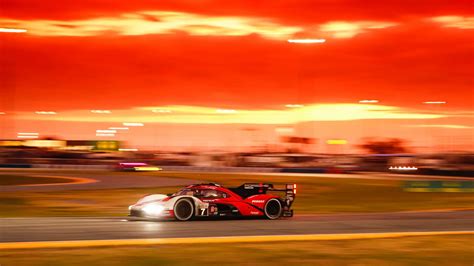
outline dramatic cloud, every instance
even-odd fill
[[[0,12],[0,138],[15,138],[17,132],[32,132],[78,138],[95,137],[96,123],[118,126],[123,122],[166,123],[166,128],[182,126],[184,134],[170,130],[169,135],[175,136],[175,143],[180,143],[191,127],[195,129],[204,124],[215,129],[215,136],[222,135],[220,125],[240,127],[244,123],[251,123],[253,127],[264,127],[274,134],[271,123],[314,123],[317,133],[308,129],[307,135],[348,138],[372,135],[410,138],[416,135],[423,145],[431,145],[426,137],[427,131],[448,132],[463,144],[472,143],[472,99],[474,56],[472,1],[463,0],[451,1],[436,0],[426,1],[397,0],[273,1],[231,0],[227,1],[151,0],[118,1],[110,0],[79,0],[63,5],[51,0],[3,0]],[[140,139],[146,145],[155,141],[151,134],[146,140],[139,135],[129,135],[129,139]],[[363,99],[378,100],[378,105],[368,106],[358,104]],[[326,40],[315,43],[287,42],[288,39],[309,40]],[[209,140],[208,130],[201,133],[203,143]],[[429,101],[447,102],[439,105],[424,104]]]
[[[138,108],[127,110],[116,110],[105,113],[101,113],[93,112],[97,114],[92,117],[89,110],[75,111],[67,111],[48,116],[39,116],[33,113],[20,113],[17,118],[28,120],[38,120],[87,122],[92,119],[96,122],[122,122],[131,121],[147,123],[221,124],[291,124],[303,122],[318,121],[344,121],[366,119],[381,119],[385,120],[394,119],[432,119],[444,117],[444,115],[423,113],[419,111],[404,110],[396,107],[376,105],[354,104],[322,104],[276,110],[253,110],[219,109],[206,107],[186,106],[167,106]]]
[[[310,34],[316,36],[321,35],[336,38],[349,38],[372,30],[383,29],[396,26],[398,23],[373,21],[332,21],[317,25],[306,26],[285,25],[277,23],[267,18],[227,16],[207,16],[189,13],[161,11],[143,11],[135,13],[126,13],[116,17],[100,17],[81,20],[28,20],[0,19],[0,25],[10,28],[25,30],[31,35],[48,36],[92,36],[112,33],[122,35],[172,34],[179,32],[200,36],[243,36],[253,34],[272,39],[286,39],[298,33]]]
[[[447,27],[463,29],[474,29],[474,17],[453,16],[438,16],[440,17],[435,17],[431,18],[431,20],[442,25],[442,26]]]
[[[282,25],[263,18],[212,16],[214,17],[180,12],[152,11],[146,11],[135,13],[127,13],[117,17],[101,17],[84,20],[61,21],[55,20],[16,20],[8,19],[0,20],[0,25],[4,25],[8,27],[26,29],[29,34],[44,36],[90,36],[99,35],[107,33],[114,33],[122,35],[172,34],[178,32],[183,32],[192,35],[217,36],[240,36],[253,34],[257,34],[267,38],[276,39],[284,39],[301,30],[299,27]]]
[[[388,28],[389,27],[393,27],[397,25],[397,23],[387,22],[365,21],[348,22],[346,21],[335,21],[329,22],[324,24],[319,27],[321,32],[329,34],[329,36],[336,38],[350,38],[362,33],[372,30]]]

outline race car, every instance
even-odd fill
[[[135,204],[129,206],[129,216],[142,219],[158,220],[163,219],[174,219],[180,221],[187,221],[195,218],[210,217],[263,217],[273,220],[282,217],[293,217],[293,211],[291,207],[296,195],[296,184],[286,184],[284,189],[278,189],[274,188],[273,184],[263,183],[246,183],[234,188],[227,188],[215,183],[205,183],[203,184],[196,184],[187,186],[175,193],[167,195],[157,194],[152,194],[144,197]],[[284,192],[284,198],[274,194],[267,194],[267,191]]]
[[[119,162],[114,168],[118,171],[125,171],[129,172],[134,171],[134,172],[147,171],[162,171],[162,168],[147,164],[148,163],[138,162]]]

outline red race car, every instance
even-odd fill
[[[277,219],[281,217],[293,217],[293,211],[291,207],[296,195],[296,184],[287,184],[283,189],[275,189],[273,184],[263,183],[246,183],[238,187],[232,188],[226,188],[220,185],[213,183],[200,184],[190,185],[173,194],[168,195],[156,194],[149,195],[139,200],[136,204],[129,206],[130,216],[135,217],[149,219],[175,219],[181,221],[186,221],[194,218],[205,217],[264,217],[268,219]],[[284,197],[272,194],[267,194],[268,191],[284,192]]]

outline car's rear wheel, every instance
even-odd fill
[[[194,215],[194,207],[193,203],[190,199],[185,198],[181,199],[180,199],[175,203],[174,208],[174,215],[177,220],[182,221],[186,221],[191,219]]]
[[[274,198],[269,200],[268,200],[266,204],[264,209],[265,217],[272,220],[277,219],[281,216],[282,211],[282,207],[281,203],[278,199]]]

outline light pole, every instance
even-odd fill
[[[288,43],[292,44],[301,45],[305,45],[322,44],[326,42],[326,39],[320,38],[304,38],[300,39],[287,39]],[[298,88],[298,102],[300,102],[300,90],[301,84],[300,80],[301,70],[301,58],[302,58],[300,53],[298,53],[298,82],[297,86]],[[305,106],[300,103],[296,103],[298,104],[286,104],[285,106],[288,108],[301,108]],[[299,121],[295,121],[293,125],[293,131],[297,131],[296,126]],[[315,130],[316,132],[315,126],[312,127],[313,132],[312,135],[315,135]]]
[[[294,137],[298,137],[298,125],[299,121],[295,120],[291,125],[291,132]],[[295,110],[300,109],[298,108],[302,108],[305,106],[302,104],[286,104],[285,107],[292,111]],[[295,147],[291,147],[292,149]],[[291,137],[293,136],[288,136]]]
[[[370,132],[370,128],[374,128],[375,132],[371,132],[372,134],[374,133],[379,136],[381,135],[380,130],[379,123],[378,123],[374,126],[371,125],[371,121],[373,120],[364,119],[366,120],[360,120],[360,122],[362,125],[361,127],[364,132],[361,134],[367,134],[365,133],[367,130],[367,124]],[[375,105],[379,103],[380,101],[377,99],[370,98],[368,99],[362,99],[358,101],[359,104],[370,105]]]
[[[442,101],[436,100],[438,101],[424,101],[423,104],[424,104],[434,108],[431,109],[432,112],[439,112],[441,108],[440,107],[448,103],[446,101]],[[428,130],[427,130],[429,133],[430,129],[428,128],[432,127],[433,128],[431,131],[431,135],[432,143],[431,141],[432,148],[431,148],[433,152],[436,152],[436,137],[435,130],[436,132],[435,124],[433,124],[427,123]],[[441,147],[439,147],[441,152],[442,149],[442,144],[439,144]]]
[[[9,86],[11,89],[11,96],[6,95],[4,102],[5,107],[9,102],[11,105],[11,112],[8,113],[8,118],[6,112],[0,112],[0,117],[6,120],[9,119],[11,120],[12,126],[11,125],[12,132],[16,132],[15,122],[14,118],[15,110],[15,93],[14,74],[12,65],[3,66],[3,68],[13,71],[9,73],[6,73],[12,81],[8,87],[8,81],[6,77],[2,82],[1,86],[7,90]],[[0,33],[3,41],[3,37],[7,37],[12,34],[26,33],[27,31],[26,29],[8,28],[4,28],[0,28]],[[3,126],[1,126],[0,132],[3,136],[4,129]],[[2,125],[5,125],[5,128],[9,128],[3,120],[1,124]]]

